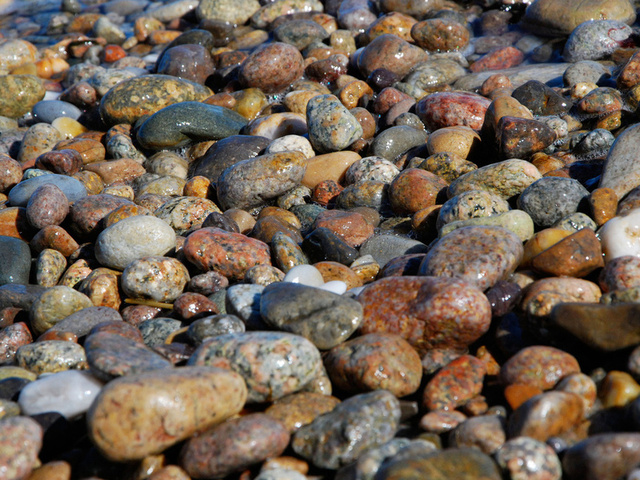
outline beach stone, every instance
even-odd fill
[[[381,333],[372,333],[355,338],[334,347],[329,351],[324,360],[325,366],[334,387],[349,393],[360,393],[375,390],[388,390],[397,397],[403,397],[417,391],[422,377],[422,368],[419,355],[407,341],[396,335]]]
[[[600,241],[591,229],[584,228],[558,242],[534,257],[531,262],[532,267],[537,271],[555,276],[567,276],[582,277],[587,275],[596,269],[604,266]]]
[[[247,391],[241,376],[231,371],[210,367],[180,367],[180,370],[168,369],[129,375],[109,382],[96,398],[87,414],[88,433],[93,443],[105,457],[115,461],[139,460],[148,455],[158,454],[168,447],[197,433],[202,432],[239,412],[244,405]]]
[[[123,206],[132,205],[132,202],[122,197],[106,194],[97,194],[88,196],[73,203],[70,209],[70,217],[73,223],[74,228],[79,234],[86,235],[95,233],[99,230],[100,225],[111,212]]]
[[[311,263],[323,261],[334,261],[345,265],[349,265],[358,258],[358,250],[346,243],[341,239],[331,230],[325,227],[321,227],[312,230],[304,239],[301,247]]]
[[[608,262],[618,257],[623,257],[631,255],[636,255],[640,247],[640,243],[636,239],[636,233],[640,219],[640,209],[635,208],[623,216],[618,216],[611,219],[607,222],[599,232],[603,251],[605,257],[605,261]]]
[[[636,17],[634,9],[627,0],[619,0],[607,4],[606,12],[601,11],[604,4],[601,0],[591,0],[585,4],[572,1],[559,4],[549,0],[536,0],[523,18],[522,23],[524,27],[540,35],[551,36],[558,36],[569,35],[577,26],[586,21],[595,19],[604,20],[617,20],[631,25]]]
[[[640,338],[636,333],[636,319],[638,304],[632,303],[591,304],[587,303],[564,303],[555,306],[551,312],[551,325],[557,325],[588,346],[605,351],[614,351],[634,346],[640,343]]]
[[[167,75],[142,75],[121,82],[109,90],[102,98],[100,102],[100,113],[105,123],[110,126],[124,123],[133,124],[140,118],[146,115],[152,114],[174,103],[196,101],[201,101],[211,95],[211,91],[206,87],[197,83]]]
[[[567,112],[573,104],[546,84],[542,82],[534,80],[530,80],[517,88],[513,91],[512,96],[514,98],[524,106],[528,108],[534,115],[561,115]],[[517,117],[520,115],[512,115]]]
[[[43,184],[34,191],[27,204],[26,211],[28,220],[33,227],[40,229],[48,225],[59,225],[64,219],[69,211],[69,203],[63,191],[54,184]]]
[[[29,128],[25,134],[21,143],[17,158],[18,161],[24,165],[34,161],[43,153],[50,152],[63,137],[59,131],[51,125],[43,123],[37,123]]]
[[[36,263],[36,283],[45,287],[51,287],[57,285],[57,284],[67,267],[67,260],[61,252],[51,249],[44,249],[38,256]]]
[[[425,477],[441,480],[449,478],[455,478],[461,480],[471,480],[475,479],[498,480],[502,478],[498,468],[493,460],[487,455],[478,450],[470,448],[450,448],[438,451],[432,453],[403,456],[399,456],[387,463],[381,468],[376,477],[382,480],[416,479]]]
[[[0,451],[0,463],[3,467],[3,475],[8,480],[18,480],[27,478],[38,463],[38,456],[42,447],[43,439],[43,430],[39,423],[29,417],[20,415],[20,416],[0,418],[0,433],[3,439],[2,448]]]
[[[92,372],[97,378],[108,381],[114,378],[154,370],[169,368],[173,366],[171,362],[142,343],[125,337],[121,335],[104,331],[95,333],[88,336],[84,344],[87,357],[87,361]]]
[[[54,286],[43,292],[33,304],[31,308],[31,326],[35,333],[40,334],[73,313],[93,305],[87,296],[71,288],[64,286]]]
[[[0,330],[0,364],[8,364],[13,363],[17,349],[22,346],[32,343],[33,339],[26,324],[23,321],[5,326],[1,332]]]
[[[505,424],[504,419],[497,415],[481,415],[469,418],[460,423],[449,435],[449,443],[451,447],[458,448],[468,447],[478,449],[488,455],[492,455],[505,443],[506,437]]]
[[[0,236],[0,285],[11,284],[28,284],[31,265],[31,252],[27,243],[17,238],[6,236]]]
[[[121,322],[122,318],[118,311],[112,308],[99,306],[89,306],[72,313],[59,321],[48,330],[50,331],[69,332],[73,333],[80,338],[86,336],[95,326],[105,322]]]
[[[562,467],[558,456],[550,446],[542,442],[526,437],[518,437],[506,441],[495,453],[495,457],[496,461],[508,479],[513,480],[519,479],[528,480],[560,480],[562,477]]]
[[[383,181],[369,180],[352,185],[349,185],[336,196],[335,201],[335,207],[344,210],[350,210],[363,207],[379,210],[386,208],[387,203],[387,194],[386,189],[387,185]]]
[[[563,59],[568,62],[573,62],[585,60],[599,60],[605,58],[613,53],[616,49],[621,47],[630,36],[632,32],[632,28],[622,21],[612,20],[597,20],[593,19],[582,23],[575,28],[569,37],[563,51]]]
[[[2,236],[11,237],[26,241],[32,236],[33,230],[27,219],[26,212],[26,208],[20,207],[11,207],[0,210],[0,233]]]
[[[388,183],[392,181],[401,171],[390,161],[384,158],[375,155],[360,159],[353,163],[346,171],[344,181],[348,184],[356,184],[361,182],[373,180]]]
[[[168,224],[175,230],[177,235],[183,235],[190,231],[194,226],[202,225],[208,216],[213,213],[221,213],[220,209],[217,207],[213,201],[204,198],[188,197],[178,197],[170,200],[153,212],[154,216],[164,221]]]
[[[481,392],[486,368],[483,362],[471,355],[461,355],[443,367],[427,384],[423,393],[422,403],[429,410],[442,410],[449,411],[463,405]]]
[[[557,221],[566,216],[577,211],[581,203],[590,193],[576,180],[558,177],[546,177],[534,182],[522,192],[518,199],[518,208],[529,214],[536,225],[543,227],[551,226]]]
[[[431,172],[416,168],[410,168],[404,170],[396,176],[389,186],[388,193],[391,206],[395,212],[402,214],[412,214],[427,207],[435,205],[438,194],[448,186],[446,181]],[[415,192],[419,192],[418,196]]]
[[[37,188],[45,184],[52,184],[58,187],[67,197],[68,201],[72,203],[87,196],[87,191],[83,184],[74,178],[68,176],[55,174],[47,174],[24,180],[10,190],[8,195],[10,204],[14,206],[26,207],[30,198]]]
[[[183,250],[187,259],[202,270],[213,270],[223,275],[229,279],[243,279],[248,269],[256,265],[270,265],[270,251],[268,245],[258,240],[252,239],[240,234],[228,232],[217,228],[202,228],[189,235],[184,243]]]
[[[124,270],[120,281],[121,287],[126,295],[132,298],[149,298],[158,302],[172,302],[180,295],[190,278],[186,267],[177,259],[159,256],[144,256],[130,262]]]
[[[298,19],[289,21],[277,26],[274,30],[274,39],[279,42],[283,42],[292,45],[301,51],[315,42],[321,41],[329,37],[329,33],[319,24],[311,20]]]
[[[314,265],[320,272],[325,282],[325,283],[334,282],[340,282],[344,283],[347,289],[355,288],[362,286],[362,280],[352,268],[337,262],[327,261],[315,263]]]
[[[259,403],[275,400],[299,391],[316,378],[322,370],[322,363],[318,349],[308,340],[300,336],[284,332],[275,332],[259,331],[257,332],[234,333],[211,338],[198,347],[189,360],[187,365],[200,365],[221,366],[239,373],[245,380],[248,390],[247,403]],[[279,369],[274,369],[273,365],[278,365]]]
[[[317,216],[313,226],[315,229],[320,228],[327,228],[333,232],[350,246],[355,247],[360,245],[373,235],[374,228],[360,213],[353,211],[331,210],[325,210]]]
[[[342,343],[358,328],[362,319],[362,306],[354,300],[308,286],[289,282],[281,282],[268,285],[263,291],[260,300],[260,313],[266,323],[279,330],[293,333],[305,337],[321,350],[326,350]]]
[[[244,87],[253,88],[258,88],[266,93],[272,93],[282,91],[301,77],[304,69],[303,59],[298,49],[292,45],[280,42],[276,42],[269,44],[263,45],[250,54],[241,65],[238,74],[239,81]]]
[[[20,163],[7,155],[0,155],[0,193],[7,192],[22,180],[23,174]]]
[[[434,433],[438,434],[447,432],[452,430],[455,428],[467,418],[465,414],[457,410],[446,411],[442,410],[435,410],[437,411],[432,411],[424,415],[420,420],[419,427],[429,433]]]
[[[247,122],[242,116],[232,110],[223,107],[192,101],[184,101],[171,104],[157,111],[142,123],[137,132],[137,140],[144,149],[157,150],[182,146],[192,142],[217,140],[238,134]]]
[[[640,436],[636,433],[616,433],[597,434],[581,441],[566,450],[562,460],[563,471],[568,479],[603,480],[611,480],[622,477],[631,472],[638,462]]]
[[[451,198],[444,203],[439,211],[437,219],[436,226],[439,230],[445,225],[454,221],[465,220],[473,218],[488,217],[501,214],[509,211],[509,204],[499,196],[486,190],[469,190]]]
[[[182,449],[180,462],[187,473],[196,478],[215,477],[220,477],[228,475],[234,472],[243,470],[255,464],[282,454],[289,443],[290,435],[283,424],[274,418],[263,413],[253,413],[237,418],[228,420],[189,440]]]
[[[640,258],[635,256],[622,256],[610,260],[601,272],[599,278],[599,285],[604,292],[619,290],[640,286]]]
[[[137,326],[142,335],[144,344],[150,347],[157,349],[168,343],[167,340],[170,336],[174,335],[176,331],[181,329],[183,325],[180,320],[158,316],[140,322]]]
[[[525,57],[524,53],[516,47],[510,46],[503,46],[491,50],[470,65],[469,69],[475,73],[486,71],[501,70],[517,66],[522,63]]]
[[[232,3],[222,0],[206,0],[199,3],[195,11],[196,15],[199,20],[214,20],[222,22],[228,22],[232,24],[243,25],[253,14],[257,12],[260,7],[259,1],[253,0],[245,0],[240,3]]]
[[[414,24],[411,28],[411,36],[418,46],[432,52],[444,52],[464,49],[468,45],[470,38],[470,32],[465,25],[449,18],[431,18]]]
[[[499,280],[504,280],[514,271],[521,261],[523,254],[522,242],[514,233],[504,228],[487,226],[474,226],[457,229],[440,239],[427,254],[420,267],[419,274],[433,276],[443,276],[462,279],[484,290],[491,287]],[[455,256],[457,261],[453,261],[451,256]]]
[[[297,243],[292,237],[281,231],[278,231],[273,235],[271,247],[276,265],[286,274],[293,267],[307,263],[307,259],[304,253]]]
[[[372,40],[357,57],[357,65],[360,71],[365,78],[378,68],[383,68],[390,71],[401,78],[405,76],[410,71],[413,66],[426,60],[428,55],[425,51],[393,34],[383,34]]]
[[[362,136],[362,127],[358,121],[334,95],[318,95],[308,101],[306,115],[309,132],[309,139],[315,151],[321,153],[344,150],[355,141]]]
[[[469,190],[486,190],[497,195],[506,200],[520,194],[532,183],[542,177],[539,171],[532,165],[524,160],[514,159],[511,159],[485,166],[471,172],[465,173],[452,182],[447,191],[449,198],[453,197]]]
[[[400,125],[391,127],[379,133],[374,139],[370,148],[372,154],[386,159],[393,162],[398,156],[415,147],[423,146],[427,140],[428,136],[426,132],[404,125]]]
[[[282,422],[291,434],[295,433],[299,428],[310,423],[317,417],[334,409],[340,402],[336,397],[310,392],[300,392],[289,395],[277,400],[269,407],[265,411],[266,414]]]
[[[527,436],[543,442],[554,436],[564,433],[576,426],[583,418],[583,402],[580,396],[571,392],[550,391],[545,393],[532,397],[515,410],[508,420],[508,429],[509,437]]]
[[[88,368],[85,352],[82,346],[73,342],[57,340],[50,340],[33,343],[19,347],[16,353],[16,362],[19,366],[39,375],[43,373],[53,373],[73,369],[83,370]]]
[[[518,384],[525,384],[539,388],[544,391],[551,389],[561,380],[568,375],[580,372],[580,368],[576,359],[570,354],[556,348],[547,346],[531,346],[521,350],[504,363],[500,370],[500,379],[505,385]]]
[[[551,145],[556,139],[556,134],[550,127],[541,122],[535,120],[524,118],[518,118],[505,115],[501,117],[498,123],[496,133],[499,150],[502,158],[527,158],[531,155]]]
[[[42,153],[35,160],[35,167],[40,169],[49,171],[55,173],[71,176],[79,172],[83,166],[83,160],[81,155],[78,151],[71,149],[62,149],[60,150],[54,150]]]
[[[354,396],[338,405],[330,412],[317,418],[311,423],[300,428],[293,436],[292,447],[297,454],[323,468],[337,469],[356,460],[364,450],[382,445],[393,437],[399,424],[400,416],[400,408],[398,400],[389,392],[383,390]],[[344,432],[362,432],[355,437],[345,437]]]
[[[227,168],[219,178],[217,187],[218,199],[223,210],[231,208],[246,208],[261,205],[264,201],[278,196],[296,186],[302,181],[306,167],[306,160],[303,154],[299,152],[283,152],[274,154],[263,155],[245,160]]]
[[[217,314],[219,311],[217,304],[203,295],[191,292],[185,292],[178,297],[174,302],[173,307],[175,314],[187,322],[190,323],[199,318],[209,315]]]
[[[34,75],[0,75],[0,92],[3,92],[0,98],[0,115],[10,118],[18,118],[32,110],[33,106],[45,97],[45,89],[42,80]]]
[[[208,77],[214,73],[215,65],[209,52],[203,45],[195,44],[183,44],[168,47],[159,58],[156,64],[157,73],[174,76],[192,81],[200,84],[204,84]]]
[[[47,412],[58,412],[66,418],[71,419],[85,413],[102,388],[103,383],[86,371],[68,370],[42,377],[35,381],[28,384],[21,390],[18,401],[22,412],[28,415],[35,415]]]
[[[454,221],[443,226],[440,230],[440,236],[442,237],[457,229],[468,226],[495,226],[504,228],[509,230],[516,234],[522,241],[526,241],[533,237],[534,233],[534,225],[530,216],[521,210],[514,209],[504,213],[487,217],[482,217],[472,218],[465,220]]]
[[[480,145],[480,137],[478,133],[469,127],[464,126],[443,127],[431,133],[427,141],[427,148],[430,154],[433,158],[432,162],[438,161],[442,162],[453,161],[457,161],[463,165],[467,165],[463,160],[476,155]],[[441,176],[450,182],[451,179],[444,175]],[[433,172],[439,174],[430,167],[428,170]]]
[[[620,135],[616,139],[607,156],[601,178],[599,187],[613,189],[617,196],[619,201],[628,193],[640,184],[640,174],[632,160],[633,156],[633,152],[636,147],[640,133],[640,125],[635,125],[628,128]]]
[[[239,317],[229,314],[219,314],[196,319],[189,327],[187,331],[187,335],[192,342],[197,346],[203,343],[207,338],[233,333],[243,333],[245,330],[245,325]]]
[[[134,216],[119,221],[101,232],[95,243],[95,252],[96,258],[102,265],[123,271],[129,263],[137,259],[148,256],[162,256],[175,246],[175,232],[165,221],[149,216]]]
[[[467,126],[477,131],[481,130],[484,120],[485,114],[492,101],[473,93],[459,91],[461,92],[440,92],[425,96],[416,105],[416,113],[424,123],[428,129],[433,130],[446,127],[457,126]]]
[[[69,102],[58,100],[44,100],[34,104],[32,111],[33,117],[42,122],[51,123],[57,118],[66,117],[76,120],[81,116],[82,112],[79,108]]]
[[[375,333],[392,333],[402,336],[422,355],[429,349],[438,348],[463,349],[482,335],[488,329],[491,316],[491,308],[489,302],[479,289],[464,281],[452,278],[404,276],[384,278],[370,284],[356,297],[364,308],[364,317],[361,327],[362,334]],[[455,302],[449,299],[457,298]]]

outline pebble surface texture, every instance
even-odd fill
[[[419,480],[640,480],[640,193],[639,167],[640,43],[637,0],[198,0],[0,0],[0,478],[12,480]]]

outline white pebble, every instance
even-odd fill
[[[26,415],[33,415],[46,412],[58,412],[69,419],[85,413],[89,408],[96,396],[100,393],[103,383],[87,372],[76,370],[70,370],[44,376],[26,385],[21,391],[18,400],[22,412]]]
[[[299,135],[285,135],[285,136],[277,138],[270,143],[267,147],[265,153],[269,154],[288,151],[298,151],[304,154],[304,156],[308,159],[316,155],[310,143],[306,138]]]
[[[611,218],[603,227],[600,232],[600,236],[602,247],[606,262],[618,257],[631,255],[632,256],[640,256],[640,208],[632,210],[628,215]]]
[[[338,280],[333,280],[335,281],[330,281],[318,287],[318,288],[341,295],[347,291],[347,285],[345,282]]]
[[[298,265],[288,271],[283,280],[285,282],[298,283],[309,286],[318,287],[324,285],[324,280],[319,270],[311,265]]]

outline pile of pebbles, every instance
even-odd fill
[[[0,478],[11,480],[173,480],[221,478],[239,480],[386,480],[422,478],[472,480],[637,480],[640,476],[640,299],[640,47],[635,4],[627,0],[375,0],[264,0],[84,1],[0,1]]]

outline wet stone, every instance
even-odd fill
[[[239,80],[243,86],[259,88],[266,93],[278,92],[283,90],[295,81],[302,75],[304,66],[302,56],[296,47],[282,42],[276,42],[264,45],[255,50],[242,64],[238,74]]]
[[[208,338],[233,333],[243,333],[245,330],[245,325],[239,317],[229,314],[219,314],[196,319],[189,327],[186,333],[190,340],[197,346],[201,344]]]
[[[31,110],[35,104],[43,99],[45,95],[45,89],[41,80],[33,75],[0,75],[0,91],[2,95],[0,98],[0,115],[11,118],[18,118]]]
[[[187,364],[192,365],[219,365],[240,373],[246,382],[249,392],[247,401],[251,403],[259,403],[278,399],[301,390],[318,375],[322,368],[322,364],[319,351],[311,342],[300,336],[283,332],[248,332],[228,334],[212,338],[204,342],[194,353]],[[277,369],[273,368],[274,362],[284,365]]]
[[[560,480],[562,476],[562,470],[559,458],[552,448],[546,444],[530,438],[524,437],[519,437],[507,441],[499,448],[495,454],[496,461],[501,468],[504,474],[511,480],[521,479],[526,480]]]
[[[214,72],[215,68],[214,63],[209,52],[204,46],[195,44],[187,44],[185,45],[176,45],[167,49],[159,58],[157,62],[157,73],[174,76],[192,81],[200,84],[204,84],[208,77]]]
[[[126,295],[132,298],[150,298],[159,302],[170,302],[176,299],[182,292],[190,277],[186,268],[182,263],[175,259],[167,257],[146,256],[128,263],[121,277],[121,286]]]
[[[97,306],[89,306],[72,313],[61,320],[51,327],[48,331],[71,332],[80,338],[85,336],[96,326],[105,322],[121,322],[122,318],[118,311],[112,308]]]
[[[309,139],[315,151],[319,153],[323,153],[344,150],[355,141],[362,136],[362,127],[357,120],[334,95],[320,95],[312,98],[308,103],[306,112],[309,131]]]
[[[176,319],[161,317],[155,317],[141,322],[138,327],[143,337],[144,344],[150,347],[155,348],[165,344],[168,337],[178,330],[182,328],[182,322]]]
[[[331,230],[325,227],[321,227],[313,230],[305,237],[301,247],[311,263],[322,261],[335,261],[347,265],[351,264],[358,256],[358,251],[346,243],[341,239]]]
[[[632,126],[619,135],[609,151],[602,174],[599,187],[604,188],[610,188],[614,190],[619,200],[640,184],[639,172],[636,166],[632,161],[633,153],[637,147],[640,126]]]
[[[20,347],[16,353],[16,361],[18,365],[28,370],[38,374],[47,373],[53,373],[73,369],[87,369],[88,367],[84,348],[76,343],[57,340],[51,340],[34,343]]]
[[[44,249],[38,256],[36,263],[36,283],[45,287],[51,287],[56,285],[67,267],[67,261],[63,254],[56,250],[50,249]]]
[[[482,361],[470,355],[462,355],[453,360],[441,369],[427,384],[423,393],[423,405],[430,410],[452,410],[463,405],[481,392],[486,368]]]
[[[4,475],[7,479],[19,479],[28,477],[34,467],[37,465],[39,453],[42,447],[43,435],[43,429],[36,421],[26,416],[15,416],[15,417],[0,418],[0,433],[3,439],[0,457],[0,464],[3,465]]]
[[[415,65],[425,60],[428,54],[422,49],[403,40],[396,35],[388,34],[383,34],[372,40],[358,56],[357,64],[364,77],[368,76],[378,68],[384,68],[394,73],[399,77],[404,77],[411,69]]]
[[[500,373],[500,378],[504,384],[524,384],[537,387],[543,390],[551,389],[563,378],[573,373],[579,373],[580,369],[577,361],[573,356],[554,347],[542,346],[532,346],[519,351],[502,366]]]
[[[270,458],[276,457],[282,454],[289,443],[290,435],[282,423],[270,416],[260,413],[254,413],[237,418],[229,420],[189,440],[184,446],[181,452],[181,463],[187,473],[196,478],[215,477],[221,477],[246,468]]]
[[[9,364],[13,363],[17,349],[22,346],[31,343],[33,340],[26,324],[21,322],[6,326],[3,330],[0,331],[0,364]]]
[[[183,235],[189,231],[195,226],[202,225],[208,216],[213,213],[221,213],[220,210],[213,201],[204,198],[186,197],[180,197],[169,200],[153,212],[154,216],[163,220],[167,223],[175,230],[177,235]]]
[[[297,242],[283,232],[278,231],[273,235],[271,245],[275,262],[285,274],[293,267],[307,263],[307,260],[301,248],[299,247]]]
[[[17,238],[6,236],[0,236],[0,285],[10,284],[14,283],[19,284],[28,284],[31,265],[31,252],[27,243]]]
[[[627,41],[632,33],[632,28],[622,21],[612,20],[591,20],[582,23],[574,29],[566,43],[564,48],[563,55],[564,60],[568,62],[574,62],[584,60],[599,60],[605,58],[614,52],[618,48],[622,47]]]
[[[311,423],[299,429],[293,436],[292,447],[297,454],[311,461],[316,465],[323,468],[336,469],[354,461],[364,450],[384,444],[394,436],[400,420],[400,408],[398,400],[390,393],[385,391],[380,391],[353,396],[341,403],[329,413],[317,418]],[[358,431],[363,433],[355,438],[345,438],[342,432],[346,431]]]
[[[74,202],[87,196],[87,191],[83,184],[74,178],[67,176],[55,174],[48,174],[31,178],[21,182],[10,190],[8,195],[11,205],[16,206],[26,206],[30,198],[37,188],[45,184],[53,184],[59,188],[65,195],[70,202]]]
[[[489,455],[493,455],[504,443],[506,439],[505,423],[503,418],[497,415],[482,415],[474,417],[468,418],[457,426],[449,435],[449,442],[451,446],[461,448],[465,447],[476,448]]]
[[[501,214],[511,210],[506,200],[497,195],[485,190],[469,190],[453,197],[446,201],[442,206],[438,214],[436,225],[438,229],[451,222],[482,217],[488,217]]]
[[[589,193],[577,180],[557,177],[545,177],[533,183],[525,189],[518,199],[518,208],[528,213],[536,225],[543,227],[551,226],[558,220],[577,211],[582,202]]]
[[[409,168],[404,170],[399,174],[395,178],[390,184],[388,189],[388,193],[391,206],[395,212],[402,214],[412,214],[422,209],[435,205],[437,198],[441,191],[447,188],[447,182],[433,173],[420,169]]]
[[[226,294],[224,298],[224,303],[227,313],[238,316],[244,323],[248,330],[266,330],[266,325],[260,313],[260,297],[265,286],[258,284],[238,284],[230,287],[226,290]]]
[[[514,271],[521,261],[523,254],[522,242],[513,232],[499,227],[478,227],[464,227],[453,231],[439,240],[427,254],[420,267],[419,274],[433,276],[443,276],[462,279],[484,290],[491,287],[499,280],[504,280]]]
[[[628,473],[637,465],[640,449],[638,444],[640,437],[637,433],[605,433],[593,436],[580,442],[566,450],[562,461],[563,471],[570,480],[581,478],[587,480],[612,480]]]
[[[416,106],[416,113],[424,123],[430,130],[436,130],[440,128],[460,125],[469,127],[477,131],[481,129],[486,111],[491,102],[487,99],[479,95],[467,92],[440,92],[426,96],[419,101]]]
[[[591,229],[585,228],[559,241],[533,258],[531,264],[534,269],[540,272],[557,276],[566,276],[583,277],[600,267],[604,266],[600,242]]]
[[[31,326],[35,333],[39,334],[43,332],[68,316],[82,309],[94,306],[87,296],[73,289],[66,286],[54,286],[44,291],[33,304],[30,311],[31,319]]]
[[[519,118],[508,116],[504,116],[498,121],[497,132],[497,140],[500,153],[502,158],[527,158],[534,153],[544,149],[553,143],[556,139],[556,134],[552,129],[543,123],[538,121],[524,118]]]

